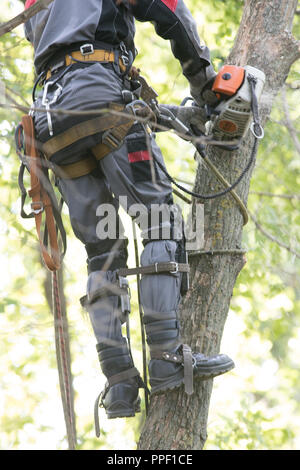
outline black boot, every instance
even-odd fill
[[[226,354],[220,354],[210,357],[200,353],[192,352],[190,347],[180,343],[179,336],[179,326],[178,322],[175,318],[161,321],[148,321],[145,326],[147,336],[147,340],[150,350],[151,359],[149,363],[149,378],[151,389],[151,393],[157,393],[176,388],[184,384],[186,393],[193,394],[193,379],[206,380],[225,373],[234,368],[234,363]]]
[[[139,390],[142,381],[138,371],[134,365],[125,339],[124,343],[117,347],[113,347],[101,344],[96,345],[99,357],[101,368],[104,374],[108,379],[104,389],[101,395],[101,404],[105,409],[108,419],[123,417],[134,417],[135,413],[140,411],[140,405]]]

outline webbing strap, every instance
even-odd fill
[[[77,62],[77,61],[82,62],[100,62],[108,63],[106,62],[114,63],[116,59],[115,53],[112,51],[102,50],[94,50],[90,53],[86,53],[83,55],[81,51],[74,51],[69,53],[63,58],[64,62],[63,65],[68,66]],[[47,72],[46,77],[47,81],[53,75],[51,74],[59,68],[54,63]],[[121,57],[119,60],[119,65],[122,72],[126,72],[126,67],[123,63]],[[59,61],[59,66],[60,66],[62,61]]]
[[[103,112],[101,115],[89,120],[80,123],[53,137],[43,144],[42,150],[46,157],[46,158],[50,160],[52,156],[56,153],[86,137],[117,127],[126,123],[129,125],[128,121],[133,125],[133,119],[130,120],[127,116],[121,116],[108,112],[113,111],[120,112],[124,110],[124,105],[117,103],[109,103],[108,107],[103,108]]]
[[[108,382],[110,387],[117,384],[125,381],[129,379],[140,375],[138,370],[134,367],[130,368],[132,369],[128,369],[124,371],[114,375],[108,378]]]
[[[51,168],[54,173],[58,176],[64,179],[72,179],[87,175],[97,168],[97,164],[96,160],[92,157],[88,157],[77,162],[71,164],[65,165],[58,165],[52,164]]]
[[[123,142],[125,137],[135,121],[126,116],[122,117],[106,113],[105,115],[79,124],[56,136],[43,145],[43,150],[48,161],[56,153],[60,151],[84,137],[92,135],[98,132],[106,131],[102,138],[102,142],[91,148],[92,156],[71,164],[65,165],[60,165],[52,164],[51,168],[56,175],[65,179],[72,179],[87,175],[97,168],[97,162],[114,150],[118,149]],[[108,107],[117,111],[122,111],[125,107],[112,102]]]
[[[94,407],[94,417],[95,431],[96,437],[100,437],[100,431],[99,414],[98,410],[99,406],[103,405],[103,400],[106,394],[111,386],[125,381],[131,378],[137,377],[137,383],[139,388],[144,388],[147,395],[150,393],[146,385],[141,378],[138,370],[134,366],[133,368],[128,369],[109,378],[107,383],[106,383],[103,391],[97,396]]]
[[[133,268],[122,268],[118,270],[118,275],[125,277],[130,275],[145,274],[159,274],[166,273],[175,274],[179,272],[184,272],[186,273],[190,271],[190,268],[188,264],[174,262],[166,262],[156,263],[152,265]]]
[[[193,360],[192,351],[189,345],[183,344],[182,346],[183,358],[184,374],[184,378],[185,392],[189,395],[193,394]]]
[[[85,307],[104,297],[112,296],[115,295],[119,296],[123,295],[127,295],[128,293],[127,289],[123,288],[122,288],[117,284],[112,284],[105,286],[96,290],[95,291],[90,297],[86,295],[80,298],[80,302],[83,308],[84,307]]]
[[[101,143],[93,147],[91,150],[96,159],[99,160],[105,157],[110,152],[119,148],[128,132],[132,126],[134,122],[134,120],[127,117],[126,122],[120,125],[116,125],[108,132],[103,136]],[[105,129],[99,129],[100,132]]]
[[[97,160],[100,160],[114,150],[118,148],[117,141],[114,141],[114,146],[112,145],[110,146],[105,143],[100,143],[92,148],[91,149],[93,156],[86,158],[74,163],[66,165],[58,165],[52,164],[52,169],[56,175],[62,178],[67,179],[72,179],[87,175],[97,168]],[[110,133],[112,135],[116,135],[116,138],[120,139],[119,144],[123,141],[125,137],[133,123],[134,122],[130,121],[125,124],[112,129]]]

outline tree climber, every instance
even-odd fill
[[[97,342],[97,347],[101,368],[108,380],[102,398],[102,403],[109,418],[132,416],[139,410],[139,391],[141,380],[132,358],[127,341],[122,335],[122,326],[129,302],[126,281],[118,272],[127,267],[127,242],[123,235],[123,228],[119,218],[115,233],[103,240],[99,234],[99,220],[105,220],[100,207],[113,207],[117,212],[120,203],[132,216],[132,208],[136,206],[145,208],[137,219],[145,246],[140,260],[143,273],[141,281],[141,302],[143,306],[145,330],[151,358],[148,367],[152,394],[175,388],[185,384],[187,393],[192,393],[190,384],[193,377],[200,380],[214,377],[234,368],[233,362],[227,355],[221,354],[211,357],[195,352],[181,342],[177,312],[181,297],[185,255],[184,236],[176,230],[176,220],[181,220],[173,200],[171,185],[150,155],[154,155],[163,165],[163,158],[153,136],[139,120],[131,124],[123,141],[115,145],[116,136],[104,127],[81,134],[80,126],[96,117],[87,111],[100,109],[112,103],[129,107],[140,98],[132,67],[137,52],[134,45],[135,20],[153,22],[158,35],[171,42],[173,55],[180,61],[183,73],[189,82],[193,98],[199,105],[203,105],[202,90],[216,75],[211,64],[209,50],[200,44],[195,22],[183,0],[54,0],[48,7],[37,14],[25,24],[25,35],[34,47],[34,63],[36,72],[44,87],[34,102],[33,113],[37,141],[42,151],[57,138],[68,138],[51,152],[51,165],[60,171],[56,172],[57,186],[68,206],[72,228],[77,238],[84,244],[87,254],[88,275],[86,304]],[[169,215],[161,220],[152,216],[158,206],[165,206]],[[82,168],[82,162],[88,170],[77,174],[67,174],[67,168]],[[83,115],[50,112],[57,109],[87,112]],[[27,0],[25,7],[31,6],[36,0]],[[108,150],[99,156],[105,145]],[[70,138],[69,129],[77,139]]]

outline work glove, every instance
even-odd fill
[[[218,101],[215,94],[211,89],[217,75],[212,65],[202,68],[198,73],[193,76],[188,78],[190,85],[191,96],[192,96],[198,106],[202,107],[207,104],[213,107]]]

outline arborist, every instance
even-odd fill
[[[84,245],[87,255],[88,276],[86,297],[83,303],[88,311],[96,339],[101,369],[108,380],[101,401],[109,418],[133,416],[140,408],[139,390],[142,380],[134,364],[127,340],[122,334],[122,324],[130,309],[130,302],[127,278],[127,241],[123,235],[123,228],[119,218],[115,234],[105,239],[99,236],[98,223],[104,215],[99,208],[104,205],[118,209],[120,204],[132,215],[131,209],[137,205],[147,209],[136,219],[140,227],[144,248],[141,258],[141,301],[143,308],[145,330],[150,353],[149,378],[152,393],[159,393],[185,385],[186,393],[192,393],[192,381],[213,378],[234,368],[234,362],[224,353],[210,357],[192,350],[181,341],[178,308],[184,290],[183,281],[188,272],[183,232],[179,237],[175,226],[178,211],[173,201],[172,188],[156,161],[165,164],[153,133],[132,114],[132,121],[122,118],[122,111],[134,113],[142,100],[139,79],[132,65],[137,53],[134,43],[135,20],[153,22],[157,35],[170,41],[173,54],[180,63],[195,102],[202,107],[204,100],[203,89],[211,84],[216,76],[211,62],[208,48],[200,44],[195,21],[182,0],[55,0],[25,24],[26,37],[34,46],[34,66],[42,89],[35,97],[32,109],[37,146],[55,173],[57,186],[68,207],[72,227],[75,235]],[[152,217],[152,211],[163,204],[171,217],[159,219]],[[99,115],[94,112],[101,109],[111,111]],[[26,9],[36,1],[27,0]]]

